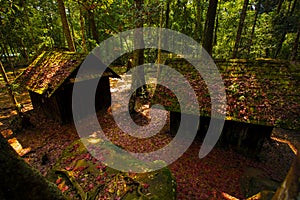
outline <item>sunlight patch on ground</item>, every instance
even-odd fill
[[[121,75],[121,79],[115,78],[110,78],[111,91],[112,93],[119,92],[123,92],[129,90],[130,90],[131,86],[131,76],[133,75],[129,75],[125,74],[123,75]]]
[[[295,155],[297,155],[297,149],[291,142],[287,140],[274,137],[271,137],[271,139],[277,142],[284,143],[288,145],[291,150],[292,150]]]
[[[14,137],[14,138],[8,140],[9,143],[18,154],[20,156],[22,156],[26,154],[31,151],[31,148],[30,147],[26,148],[23,148],[22,146],[17,139],[17,138]]]
[[[6,138],[10,137],[13,133],[14,132],[10,129],[5,129],[7,130],[2,130],[1,133],[4,137],[5,138]],[[4,124],[0,122],[0,126],[1,126]]]
[[[222,196],[227,200],[239,200],[239,199],[232,196],[224,192],[222,192]]]

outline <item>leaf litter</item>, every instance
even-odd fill
[[[264,145],[259,160],[254,160],[243,156],[228,148],[223,148],[215,147],[211,153],[206,157],[200,160],[198,154],[201,142],[196,140],[184,154],[176,161],[169,166],[177,181],[177,199],[226,199],[224,193],[240,199],[244,198],[239,185],[240,178],[245,169],[249,167],[253,167],[261,169],[266,175],[279,182],[283,180],[293,159],[294,155],[286,143],[273,140],[272,144],[267,141]],[[54,121],[48,119],[39,112],[31,110],[27,112],[34,127],[22,131],[17,134],[13,134],[7,138],[15,137],[24,148],[30,148],[30,151],[23,155],[24,160],[32,166],[37,169],[45,176],[55,163],[61,156],[63,150],[79,137],[73,125],[72,124],[62,125]],[[163,129],[156,135],[148,139],[138,139],[122,132],[116,125],[110,112],[108,112],[99,116],[98,120],[107,137],[117,145],[134,152],[149,152],[166,145],[172,138],[169,133],[169,121]],[[273,135],[274,138],[280,138],[285,141],[299,141],[299,138],[295,137],[295,132],[282,129],[274,128]],[[2,118],[0,129],[3,135],[9,131],[9,127],[8,118]],[[55,182],[64,193],[69,188],[59,177]],[[102,177],[97,177],[88,184],[88,188],[92,189],[96,181],[103,183]],[[89,155],[81,155],[85,159],[94,159]],[[70,166],[66,166],[65,170],[75,170]],[[13,108],[4,110],[6,114]],[[104,170],[103,166],[99,165],[99,170]],[[77,167],[77,171],[83,171],[85,170]],[[83,177],[82,182],[86,181]],[[77,150],[75,145],[74,150]],[[65,162],[72,162],[70,160]]]

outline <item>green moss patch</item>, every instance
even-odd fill
[[[105,141],[92,139],[83,139],[74,142],[65,149],[61,157],[48,174],[48,178],[52,181],[56,183],[59,188],[68,196],[72,199],[154,199],[176,199],[176,181],[168,168],[164,168],[156,171],[144,173],[131,173],[118,171],[105,165],[103,161],[108,156],[113,158],[117,156],[122,156],[116,150],[113,145],[106,143]],[[90,154],[83,144],[83,143],[88,144],[89,143],[97,143],[96,148]],[[129,164],[136,165],[139,163],[126,157]],[[91,155],[92,154],[97,153],[98,160]],[[101,162],[101,153],[103,155],[103,159]]]
[[[262,125],[268,125],[291,129],[300,129],[299,112],[300,114],[300,92],[299,88],[300,82],[300,67],[291,63],[286,61],[257,59],[252,61],[246,60],[236,60],[215,61],[224,82],[227,100],[226,119]],[[210,116],[211,110],[210,97],[208,89],[202,77],[193,66],[184,59],[179,58],[168,59],[165,64],[175,69],[183,75],[193,88],[198,98],[199,108],[201,116]],[[162,104],[170,111],[180,112],[180,108],[177,100],[173,93],[163,87],[159,87],[155,92],[153,102]],[[181,88],[180,83],[174,79],[173,81],[176,87]],[[188,92],[184,89],[181,89],[183,93]],[[190,110],[196,109],[191,107]]]

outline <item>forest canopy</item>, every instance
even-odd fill
[[[4,66],[27,65],[34,57],[47,48],[71,48],[63,28],[64,22],[61,16],[61,7],[59,3],[63,2],[67,24],[76,51],[90,51],[102,41],[122,31],[128,30],[136,27],[138,20],[142,20],[143,27],[151,27],[149,26],[168,28],[186,34],[202,44],[210,52],[214,58],[248,58],[267,57],[281,59],[289,59],[294,60],[299,59],[298,49],[300,26],[300,3],[295,0],[207,0],[147,0],[139,1],[142,6],[135,6],[138,1],[127,0],[86,1],[80,0],[42,0],[11,0],[7,1],[1,0],[0,17],[1,28],[0,33],[1,40],[0,49]],[[141,15],[141,19],[136,17]]]

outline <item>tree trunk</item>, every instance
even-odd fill
[[[31,167],[21,158],[17,154],[0,133],[0,147],[1,151],[0,158],[0,199],[7,200],[17,200],[21,199],[26,200],[41,200],[39,199],[48,200],[61,200],[66,199],[56,185],[47,181],[39,172]]]
[[[208,11],[207,11],[205,27],[204,32],[203,39],[202,44],[203,42],[203,48],[207,51],[209,55],[212,55],[213,44],[214,28],[216,12],[217,8],[218,0],[210,0],[209,3]]]
[[[76,50],[76,45],[74,41],[75,35],[74,26],[72,22],[72,18],[73,18],[71,14],[71,12],[72,14],[71,9],[69,5],[68,8],[67,8],[69,12],[67,16],[68,17],[68,21],[70,26],[71,34],[73,41],[74,47]]]
[[[239,24],[237,33],[234,47],[232,57],[233,59],[237,57],[238,50],[241,39],[242,31],[244,26],[244,22],[246,17],[247,11],[247,5],[248,7],[249,0],[244,0],[244,3],[241,15]]]
[[[278,43],[277,46],[274,56],[275,60],[277,58],[281,50],[283,43],[285,40],[286,34],[287,34],[286,30],[284,30]]]
[[[294,12],[296,7],[297,1],[298,0],[294,0],[294,2],[290,12],[290,15],[291,17]]]
[[[184,23],[183,33],[187,33],[188,22],[187,18],[188,18],[186,10],[187,10],[187,3],[189,2],[185,1],[187,2],[182,2],[183,10],[183,19],[181,19],[185,22]]]
[[[275,50],[274,58],[277,58],[281,50],[283,44],[286,38],[287,30],[284,30],[282,34],[278,44],[277,45],[276,52]],[[292,1],[290,2],[287,14],[285,15],[290,16],[292,16],[296,6],[297,0],[294,0],[294,2],[291,8],[291,3]]]
[[[171,0],[167,0],[166,3],[165,19],[165,28],[169,29],[170,27],[170,23],[169,25],[170,19],[170,8]],[[160,39],[163,41],[163,42],[166,49],[168,49],[168,41],[165,41],[168,39],[166,35],[165,34],[163,38]]]
[[[92,35],[94,40],[98,43],[100,42],[98,32],[96,26],[94,13],[90,10],[87,11],[88,15],[89,23],[91,29]]]
[[[63,0],[57,0],[59,13],[60,13],[63,29],[68,45],[69,50],[72,51],[76,51],[75,48],[72,36],[71,37],[70,29],[68,23],[66,14],[65,10],[65,6]]]
[[[136,69],[133,70],[132,79],[132,89],[138,89],[133,93],[132,97],[132,101],[129,104],[129,109],[130,113],[134,113],[137,111],[136,107],[139,106],[138,97],[139,97],[143,95],[144,92],[146,96],[146,87],[136,88],[138,84],[139,85],[145,85],[145,79],[144,72],[143,68],[139,68],[138,70]],[[135,67],[144,64],[144,44],[143,33],[142,29],[136,29],[134,32],[134,47],[137,48],[133,53],[133,67]],[[143,0],[135,0],[135,4],[137,9],[136,12],[136,28],[142,28],[143,26],[143,20],[141,12],[143,8]]]
[[[216,16],[216,20],[215,24],[216,22],[214,33],[213,46],[217,45],[217,31],[218,33],[219,19],[217,14]]]
[[[17,111],[18,116],[21,117],[21,112],[20,107],[15,97],[11,88],[11,85],[10,84],[4,68],[1,61],[0,62],[0,68],[2,76],[6,84],[7,90],[8,88],[9,95],[14,106],[16,111]]]
[[[159,64],[161,63],[161,45],[162,37],[161,32],[162,34],[163,18],[163,8],[161,8],[160,15],[159,31],[158,45],[157,60],[158,66],[157,64],[158,68],[158,73],[157,73],[159,76],[160,66]],[[158,76],[157,77],[158,79]]]
[[[16,78],[15,70],[15,66],[14,68],[15,64],[15,60],[14,58],[10,58],[10,53],[14,56],[15,55],[16,57],[17,53],[16,54],[14,46],[13,44],[9,42],[7,47],[9,48],[6,48],[7,54],[9,60],[10,66],[13,71],[13,74]],[[9,51],[10,49],[10,52]]]
[[[279,14],[281,10],[283,2],[285,1],[283,0],[279,0],[276,11],[276,14]]]
[[[29,60],[29,57],[27,52],[26,47],[23,41],[23,38],[19,38],[17,43],[19,44],[17,48],[17,52],[20,53],[20,56],[18,56],[19,58],[17,59],[16,66],[20,64],[28,64]]]
[[[85,25],[84,20],[82,7],[80,5],[80,27],[82,42],[82,48],[84,52],[87,52],[87,49],[85,35]]]
[[[258,0],[258,2],[256,8],[254,19],[252,28],[249,42],[248,49],[248,56],[249,56],[251,51],[251,47],[253,43],[253,40],[255,32],[256,25],[258,17],[259,11],[259,10],[261,3],[262,0]]]
[[[194,34],[194,39],[198,42],[202,41],[201,40],[201,35],[203,35],[202,28],[203,30],[202,25],[202,10],[203,10],[201,5],[201,1],[197,0],[199,1],[192,1],[195,3],[196,13],[196,18]]]
[[[170,12],[170,5],[171,1],[169,0],[166,1],[166,5],[165,20],[165,28],[169,29],[167,28],[169,28],[169,24]]]
[[[5,43],[4,43],[0,44],[0,46],[2,51],[1,52],[4,57],[5,60],[8,65],[9,63],[9,66],[12,70],[13,71],[13,75],[16,77],[14,66],[9,57],[9,54],[7,46]],[[4,38],[2,41],[4,42]],[[3,38],[2,36],[1,38]]]
[[[52,38],[50,41],[51,47],[62,47],[62,44],[64,48],[65,47],[65,43],[64,30],[58,32],[59,31],[55,28],[48,25],[55,24],[56,22],[55,16],[49,15],[50,16],[46,17],[48,15],[49,11],[42,9],[42,13],[43,19],[45,22],[46,23],[42,23],[46,26],[43,28],[47,28],[45,29],[50,30],[50,33],[46,34],[48,35]],[[51,7],[54,6],[52,7],[56,6],[54,1],[51,1]],[[37,47],[37,51],[38,50],[42,48]],[[45,46],[44,44],[43,46]]]
[[[28,7],[26,6],[22,7],[24,8],[24,13],[26,21],[28,25],[30,31],[29,32],[30,36],[30,40],[33,45],[34,43],[34,49],[37,53],[38,50],[35,39],[34,34],[34,32],[33,27],[28,15],[28,9],[27,11]]]
[[[297,57],[298,48],[299,46],[300,30],[300,22],[298,28],[297,32],[297,36],[296,36],[292,50],[291,56],[290,60],[291,58],[291,61],[295,61]]]

